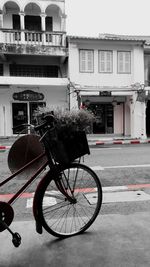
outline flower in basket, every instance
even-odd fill
[[[62,109],[58,107],[59,108],[40,108],[37,113],[38,122],[40,118],[40,117],[44,115],[52,114],[53,113],[55,118],[57,122],[57,129],[59,129],[64,128],[64,127],[70,131],[73,130],[78,130],[82,131],[83,129],[86,133],[90,133],[92,128],[92,125],[95,120],[95,118],[94,114],[90,111],[81,109],[82,110],[77,110],[73,109],[69,111],[69,110]]]
[[[47,141],[48,146],[56,162],[58,162],[62,164],[66,164],[76,159],[81,157],[86,154],[90,154],[89,148],[86,136],[86,133],[88,133],[94,120],[94,115],[90,111],[86,110],[72,110],[70,111],[58,108],[49,109],[45,108],[40,108],[36,115],[38,123],[40,123],[41,118],[46,115],[53,114],[56,120],[55,126],[53,130],[49,130],[46,135]]]

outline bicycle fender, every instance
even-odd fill
[[[45,182],[50,176],[50,171],[48,171],[43,177],[39,183],[36,189],[33,200],[33,214],[36,222],[40,222],[40,220],[38,210],[38,203],[41,189],[45,183]]]

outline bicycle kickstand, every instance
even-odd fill
[[[21,235],[20,237],[19,233],[15,232],[12,232],[12,231],[4,221],[0,221],[0,225],[1,223],[3,227],[9,231],[12,236],[12,242],[15,247],[19,247],[19,246],[21,243]]]

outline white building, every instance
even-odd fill
[[[68,108],[68,86],[67,73],[67,62],[68,54],[66,46],[66,29],[65,22],[66,18],[65,11],[65,0],[14,0],[10,1],[6,0],[1,0],[0,3],[0,136],[10,136],[16,134],[16,130],[11,129],[21,123],[32,123],[34,111],[38,106],[48,105],[46,106],[63,106]]]
[[[65,0],[1,0],[0,3],[0,136],[11,136],[16,134],[18,130],[12,128],[23,123],[33,123],[35,109],[39,106],[46,106],[52,108],[55,106],[63,107],[67,109],[78,108],[83,105],[92,110],[96,116],[96,122],[93,126],[93,133],[109,134],[130,136],[136,138],[144,138],[150,134],[150,102],[148,93],[150,88],[150,37],[144,36],[137,37],[133,36],[100,35],[98,38],[70,36],[66,37],[66,29]],[[144,90],[148,90],[146,100],[142,95]]]
[[[144,74],[144,51],[145,39],[129,36],[100,35],[99,38],[68,36],[69,67],[69,71],[68,75],[70,80],[70,107],[75,108],[81,104],[92,110],[96,114],[97,120],[93,127],[93,132],[103,134],[112,134],[130,136],[136,138],[146,138],[146,120],[145,116],[146,112],[146,106],[145,101],[138,96],[141,91],[140,97],[141,96],[145,79]]]

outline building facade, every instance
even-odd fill
[[[51,108],[54,106],[62,106],[68,109],[68,89],[67,70],[68,50],[66,46],[66,28],[65,23],[66,19],[65,10],[65,4],[64,0],[14,0],[10,1],[2,0],[0,2],[0,136],[9,136],[17,134],[16,126],[22,123],[33,123],[35,110],[40,106],[48,106]]]
[[[136,138],[146,138],[146,104],[145,97],[142,97],[145,81],[145,76],[144,72],[145,66],[144,54],[145,48],[145,39],[129,36],[131,37],[108,35],[101,35],[97,38],[92,38],[72,36],[68,36],[69,67],[69,71],[68,75],[71,82],[70,85],[70,107],[73,108],[81,106],[92,110],[96,116],[96,121],[93,126],[93,133],[105,134],[109,134],[130,136]]]
[[[55,107],[61,107],[67,109],[73,109],[84,108],[92,110],[96,117],[96,121],[93,125],[93,134],[107,134],[123,136],[130,136],[133,138],[145,138],[150,135],[150,36],[122,36],[107,34],[99,35],[99,38],[71,36],[66,36],[66,25],[65,0],[1,0],[0,3],[0,136],[9,136],[16,135],[18,130],[14,127],[23,123],[34,123],[34,113],[37,108],[45,106],[51,109]]]

